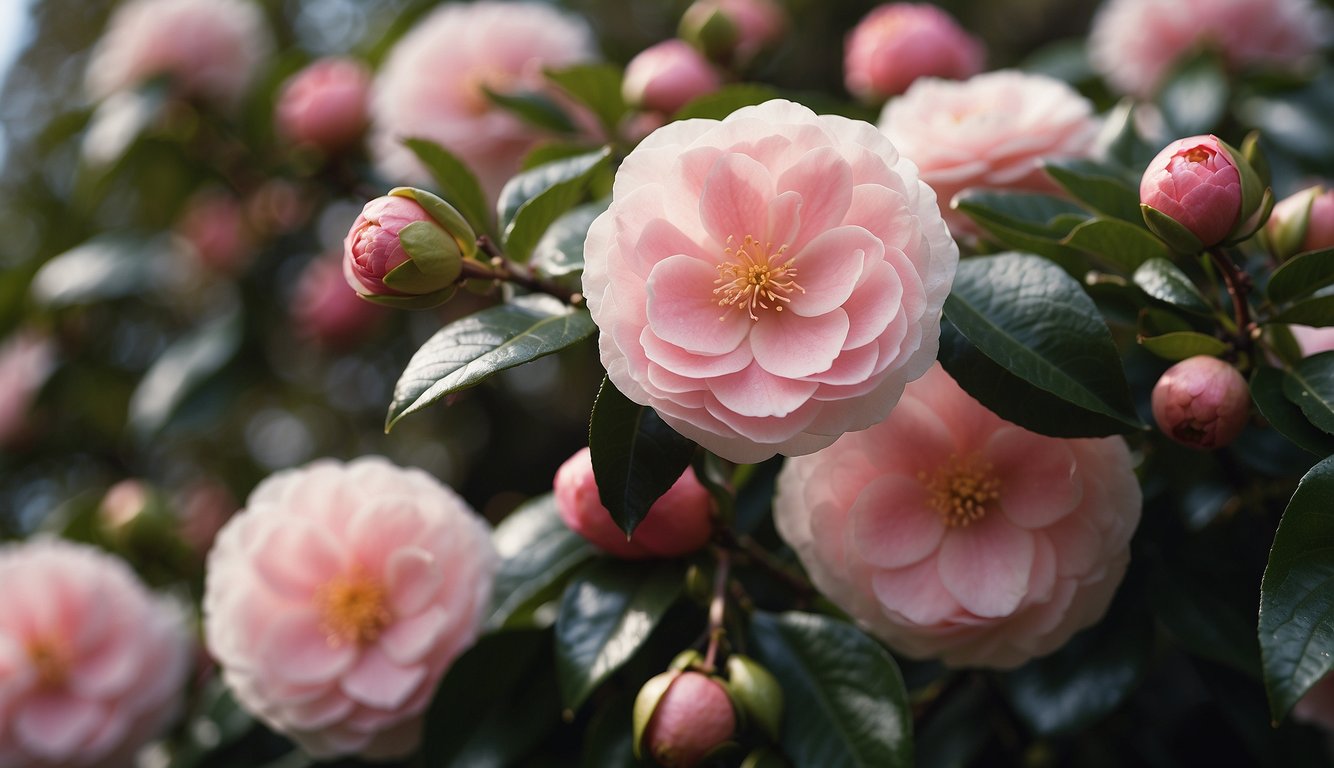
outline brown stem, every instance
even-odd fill
[[[729,529],[722,529],[716,540],[719,545],[742,555],[750,562],[754,564],[790,588],[801,596],[812,596],[816,591],[809,581],[789,567],[749,536],[737,536]]]
[[[488,236],[480,235],[477,239],[477,247],[489,258],[485,261],[467,259],[463,260],[463,278],[501,281],[514,283],[531,291],[552,296],[572,307],[584,307],[584,298],[581,292],[570,290],[554,282],[541,277],[531,266],[518,264],[508,259]]]
[[[712,673],[715,669],[715,665],[719,645],[725,633],[724,623],[727,594],[730,572],[731,554],[726,548],[716,548],[717,563],[708,620],[708,644],[703,664],[704,671]]]
[[[1247,297],[1252,285],[1251,277],[1240,270],[1229,256],[1218,247],[1207,250],[1211,260],[1222,276],[1233,305],[1236,327],[1236,347],[1238,351],[1249,352],[1252,345],[1252,333],[1256,326],[1251,317]]]

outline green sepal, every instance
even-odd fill
[[[1275,202],[1272,188],[1266,187],[1263,192],[1259,206],[1251,216],[1243,220],[1223,242],[1222,245],[1232,245],[1245,241],[1261,229],[1272,213]]]
[[[426,294],[411,296],[377,295],[357,294],[363,299],[379,305],[397,309],[429,309],[445,303],[457,291],[457,286],[451,285],[441,290]]]
[[[439,227],[427,221],[416,221],[405,226],[399,233],[399,241],[410,258],[387,273],[383,279],[385,285],[401,292],[414,294],[431,292],[453,283],[462,273],[462,255],[455,240]]]
[[[726,687],[735,709],[749,721],[755,723],[769,739],[775,741],[779,740],[783,709],[783,691],[776,678],[766,669],[750,658],[737,654],[732,654],[727,663],[728,678]]]
[[[739,39],[739,28],[720,8],[712,11],[700,25],[691,24],[691,14],[683,15],[678,31],[679,36],[700,51],[708,58],[716,62],[725,63],[730,59]]]
[[[701,667],[703,663],[703,657],[699,652],[693,649],[688,649],[678,653],[669,666],[669,671],[685,671],[691,669],[697,669]]]
[[[1253,130],[1245,136],[1240,147],[1240,154],[1245,161],[1255,172],[1258,176],[1262,185],[1267,187],[1272,185],[1272,173],[1268,162],[1259,145],[1260,132]]]
[[[1184,254],[1196,254],[1202,252],[1205,246],[1199,238],[1184,226],[1166,214],[1141,202],[1140,207],[1145,222],[1149,229],[1175,251]]]
[[[1266,224],[1259,232],[1260,243],[1279,261],[1285,261],[1298,253],[1305,239],[1309,227],[1311,211],[1315,200],[1324,190],[1323,185],[1315,185],[1295,193],[1292,197],[1304,196],[1305,200],[1296,204],[1297,210],[1285,219],[1267,219]]]
[[[405,197],[416,201],[443,229],[451,237],[456,241],[459,252],[465,258],[472,258],[476,252],[476,232],[459,211],[443,199],[427,191],[411,187],[398,187],[389,191],[389,195]]]
[[[634,756],[638,759],[642,758],[642,742],[648,725],[659,703],[671,685],[683,672],[675,669],[656,675],[648,680],[639,691],[634,701],[632,713],[632,745]]]

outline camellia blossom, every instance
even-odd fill
[[[283,85],[275,107],[275,118],[278,129],[291,140],[332,152],[356,143],[366,129],[368,121],[368,102],[371,76],[367,67],[355,59],[330,57],[316,60],[294,75]]]
[[[0,768],[64,768],[133,765],[135,753],[179,717],[193,650],[180,609],[154,596],[123,561],[91,547],[55,539],[36,539],[0,547],[0,628]]]
[[[1130,540],[1141,514],[1141,492],[1123,439],[1060,439],[1036,435],[997,417],[964,392],[939,365],[909,387],[886,421],[863,432],[848,435],[820,453],[787,461],[779,477],[773,515],[780,535],[794,548],[817,588],[893,649],[915,658],[940,658],[946,665],[1010,668],[1055,649],[1103,615],[1128,565]]]
[[[1241,214],[1243,193],[1240,173],[1231,156],[1214,135],[1201,135],[1176,140],[1159,152],[1147,166],[1140,183],[1140,201],[1177,222],[1197,238],[1205,247],[1216,245],[1227,237],[1237,224]]]
[[[423,19],[392,48],[372,87],[373,152],[382,173],[400,183],[425,184],[430,178],[412,152],[401,143],[405,138],[425,138],[439,143],[461,158],[479,177],[490,198],[495,199],[506,180],[519,170],[522,157],[544,135],[511,113],[492,104],[485,92],[548,91],[543,70],[594,60],[595,49],[591,32],[584,20],[561,12],[546,3],[486,1],[445,5]]]
[[[1330,39],[1331,21],[1329,12],[1311,0],[1108,0],[1093,20],[1089,41],[1090,62],[1118,92],[1144,99],[1151,98],[1173,68],[1198,51],[1209,49],[1217,51],[1232,70],[1262,67],[1292,70],[1315,56]]]
[[[684,41],[673,39],[655,45],[637,54],[626,67],[622,92],[628,103],[650,110],[668,114],[674,113],[695,98],[718,90],[721,85],[720,77],[703,55]]]
[[[888,102],[878,123],[900,152],[919,167],[921,178],[935,190],[948,224],[958,234],[973,231],[966,217],[950,209],[951,199],[967,187],[1055,193],[1057,188],[1042,169],[1042,161],[1090,156],[1099,124],[1090,102],[1065,83],[1047,76],[1010,70],[984,73],[960,82],[928,77],[916,80],[905,94]]]
[[[365,457],[346,464],[325,460],[270,476],[251,493],[245,509],[225,524],[209,556],[203,605],[205,639],[237,701],[271,727],[290,736],[314,757],[357,754],[372,758],[398,757],[414,751],[420,739],[421,717],[447,667],[477,639],[487,609],[498,560],[487,526],[456,494],[420,470],[398,468],[380,457]]]
[[[851,93],[866,102],[879,104],[889,97],[902,93],[918,78],[926,76],[955,79],[971,77],[982,70],[985,51],[980,41],[963,30],[949,14],[937,6],[924,3],[889,3],[873,9],[849,34],[845,46],[844,73],[846,86]]]
[[[651,134],[627,157],[617,173],[610,208],[592,223],[585,246],[584,292],[600,334],[601,359],[613,384],[632,401],[653,407],[674,429],[719,455],[737,462],[757,462],[778,453],[796,455],[821,449],[846,431],[864,429],[885,417],[908,382],[928,370],[938,350],[940,311],[957,267],[958,250],[938,214],[934,194],[888,140],[868,124],[835,116],[818,116],[800,104],[777,100],[738,110],[722,121],[691,120],[672,123]]]
[[[253,0],[131,0],[118,7],[90,57],[85,84],[92,97],[102,99],[118,91],[129,90],[155,77],[168,75],[174,89],[184,95],[208,99],[224,105],[233,105],[245,92],[258,69],[272,51],[271,36],[259,5]]]

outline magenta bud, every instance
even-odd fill
[[[354,222],[344,242],[343,272],[347,283],[363,298],[379,303],[406,308],[420,308],[438,305],[452,294],[462,271],[462,261],[475,249],[475,235],[457,211],[430,193],[410,188],[399,188],[369,202]]]
[[[1234,161],[1232,152],[1215,136],[1203,135],[1178,140],[1168,145],[1148,165],[1140,184],[1140,203],[1185,229],[1204,249],[1217,245],[1227,238],[1241,219],[1243,196],[1241,173]],[[1177,250],[1192,250],[1182,246],[1195,244],[1181,242],[1182,238],[1159,218],[1146,213],[1146,224]]]
[[[694,99],[718,90],[722,83],[719,75],[701,53],[682,40],[673,39],[659,43],[641,52],[632,59],[626,67],[623,84],[623,95],[626,101],[636,107],[665,114],[672,114]]]
[[[657,764],[666,768],[692,768],[732,738],[737,726],[735,709],[723,683],[708,675],[694,671],[670,671],[652,678],[641,691],[635,702],[636,738],[636,754],[645,754]]]
[[[1178,443],[1201,450],[1210,450],[1226,446],[1239,436],[1248,421],[1250,397],[1247,382],[1233,366],[1217,358],[1201,355],[1184,360],[1172,366],[1159,379],[1152,392],[1151,402],[1153,415],[1160,429]]]
[[[708,542],[712,533],[711,497],[689,468],[652,506],[629,540],[602,504],[593,471],[590,449],[584,448],[567,460],[558,470],[554,482],[554,493],[559,513],[567,526],[599,548],[616,557],[631,559],[680,556],[698,550]]]
[[[980,41],[964,31],[948,13],[931,4],[891,3],[876,7],[858,23],[846,39],[844,65],[845,84],[850,93],[867,103],[880,104],[890,97],[904,92],[917,78],[927,76],[963,80],[981,71],[986,53]]]
[[[370,69],[353,59],[331,57],[317,60],[291,77],[282,87],[275,110],[275,119],[280,132],[296,143],[315,146],[327,153],[346,148],[360,139],[368,124],[368,98],[371,81]]]

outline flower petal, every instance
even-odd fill
[[[900,569],[876,571],[871,578],[871,587],[876,597],[884,607],[901,615],[912,624],[931,626],[953,618],[960,612],[960,605],[945,587],[941,579],[936,558],[928,558]]]
[[[396,621],[383,632],[379,639],[380,645],[387,657],[394,662],[401,665],[408,665],[420,662],[427,653],[433,650],[448,625],[449,617],[445,610],[437,606],[432,606],[418,615]]]
[[[262,643],[258,658],[269,674],[299,685],[330,682],[349,668],[356,659],[356,649],[353,645],[331,639],[314,611],[293,610],[271,617],[271,625]]]
[[[256,546],[251,558],[258,577],[270,588],[284,598],[302,601],[309,600],[316,589],[341,571],[345,565],[338,543],[324,530],[304,519],[290,518],[269,526]]]
[[[726,243],[729,237],[740,241],[748,234],[760,239],[767,233],[768,203],[775,195],[773,181],[767,168],[749,156],[738,153],[729,153],[718,159],[709,172],[699,203],[700,219],[708,233],[719,243]]]
[[[793,293],[788,308],[799,315],[811,316],[824,314],[845,303],[860,280],[865,264],[883,260],[883,244],[866,230],[860,227],[840,227],[820,233],[793,257],[795,279],[804,291]]]
[[[444,577],[442,566],[429,551],[420,547],[411,546],[395,551],[388,559],[385,569],[385,580],[390,604],[394,616],[411,616],[421,611],[432,598],[443,583]]]
[[[761,417],[785,417],[806,403],[811,395],[819,385],[814,382],[806,382],[779,377],[767,372],[757,363],[752,363],[740,372],[709,380],[708,385],[722,406],[742,416]]]
[[[711,355],[722,355],[734,350],[751,330],[751,321],[745,313],[719,306],[714,290],[717,270],[693,257],[679,255],[665,259],[654,267],[647,282],[648,294],[647,306],[649,326],[657,337],[689,352]]]
[[[941,581],[963,608],[976,616],[987,618],[998,618],[1012,614],[1026,595],[1035,552],[1032,534],[1011,524],[1001,515],[991,513],[971,525],[950,530],[941,545],[938,561]]]
[[[936,551],[947,528],[938,514],[929,507],[922,483],[911,476],[890,474],[878,477],[861,492],[849,512],[849,533],[854,550],[869,564],[882,568],[898,568],[916,563]]]
[[[357,663],[340,681],[340,687],[351,698],[364,705],[384,710],[395,710],[410,696],[425,677],[427,671],[425,665],[400,666],[394,663],[376,645],[365,648]]]
[[[988,440],[983,452],[994,468],[995,476],[1002,480],[1000,506],[1007,518],[1014,524],[1027,529],[1043,528],[1075,510],[1083,495],[1082,481],[1077,472],[1077,461],[1065,441],[1041,436],[1014,426],[1004,426],[997,430]]]
[[[800,251],[814,236],[840,225],[851,204],[853,192],[851,168],[834,147],[822,146],[810,150],[778,177],[776,187],[781,192],[794,191],[801,196],[800,225],[792,240],[786,241],[794,251]]]
[[[756,362],[769,373],[788,378],[800,378],[828,370],[841,351],[848,332],[849,323],[847,314],[840,308],[825,314],[812,317],[803,317],[790,312],[775,311],[766,313],[756,324],[750,335],[750,347]]]

